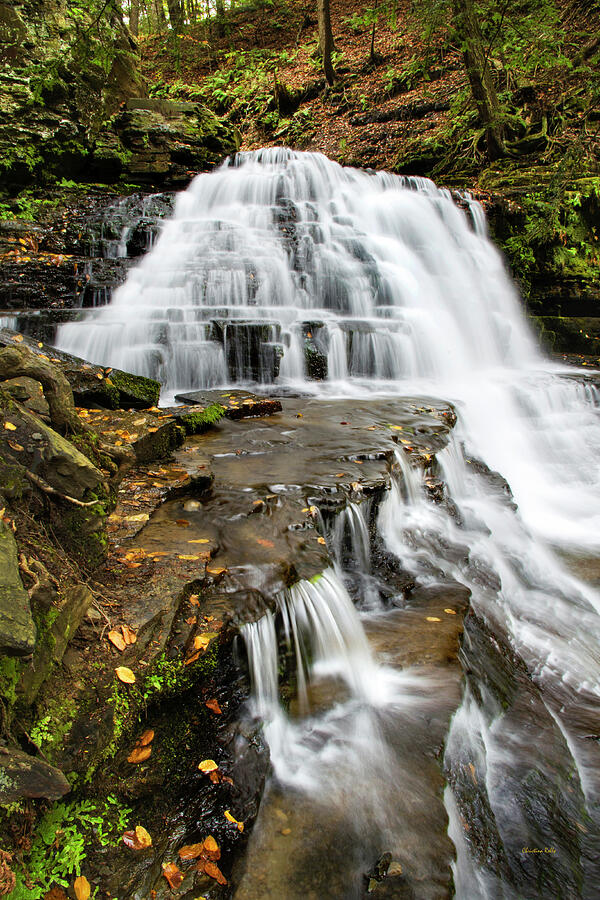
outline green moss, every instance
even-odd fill
[[[110,492],[101,484],[95,491],[87,490],[84,498],[85,502],[96,501],[91,507],[73,507],[61,515],[60,528],[68,545],[65,549],[74,553],[85,566],[91,568],[97,567],[105,558],[108,547],[108,540],[106,532],[106,520],[115,503],[115,492]]]
[[[160,383],[152,379],[117,370],[113,370],[106,381],[114,386],[119,393],[119,402],[122,408],[126,408],[131,405],[152,406],[156,405],[159,400],[161,387]]]
[[[9,707],[13,707],[17,699],[16,690],[20,678],[22,667],[22,662],[15,657],[0,656],[0,694],[4,700],[8,703]]]
[[[77,711],[77,707],[72,697],[60,698],[56,697],[49,700],[44,709],[44,714],[38,718],[30,730],[30,736],[33,742],[47,755],[61,746],[65,736],[69,732]]]
[[[179,420],[183,425],[188,435],[202,433],[218,421],[224,416],[226,409],[219,404],[212,404],[201,411],[200,410],[180,415]]]

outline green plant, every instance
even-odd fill
[[[103,847],[117,843],[127,824],[132,811],[111,795],[104,802],[86,801],[71,804],[59,803],[52,806],[39,821],[30,850],[24,857],[23,870],[16,872],[16,886],[11,896],[15,900],[39,900],[54,886],[69,887],[74,877],[79,876],[87,854],[96,840]]]

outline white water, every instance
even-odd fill
[[[599,593],[566,570],[558,549],[595,556],[600,546],[600,426],[595,389],[539,354],[500,256],[486,236],[483,213],[473,202],[469,216],[429,181],[346,170],[318,155],[269,150],[240,156],[213,174],[199,176],[182,196],[156,244],[105,309],[95,310],[87,322],[61,326],[57,346],[99,363],[121,367],[164,380],[167,392],[224,384],[240,373],[249,378],[243,341],[254,340],[260,365],[253,378],[268,384],[274,377],[273,358],[284,352],[278,382],[336,396],[427,395],[454,401],[459,416],[454,438],[439,458],[449,495],[460,512],[461,522],[426,498],[417,475],[400,453],[390,493],[380,512],[379,527],[386,545],[421,584],[453,579],[471,588],[473,606],[520,658],[571,753],[592,817],[598,794],[597,761],[576,711],[583,708],[588,719],[599,713]],[[401,703],[400,683],[370,658],[360,623],[338,577],[330,573],[317,585],[300,585],[280,602],[290,643],[298,658],[300,707],[307,713],[311,678],[341,678],[349,700],[335,704],[316,727],[312,718],[289,721],[277,703],[277,642],[274,623],[269,617],[246,631],[259,712],[265,718],[275,772],[280,779],[307,790],[318,790],[319,761],[340,768],[341,755],[381,754],[371,762],[375,770],[390,764],[388,746],[378,739],[372,713],[378,703]],[[494,771],[499,751],[489,735],[504,734],[502,710],[479,707],[471,696],[456,714],[449,739],[448,768],[472,756],[471,735],[480,733],[481,775]],[[466,858],[464,835],[459,841],[458,895],[468,900],[470,883],[484,896],[496,897],[495,881]],[[329,381],[320,385],[306,379],[304,341],[308,339],[327,360]],[[487,778],[489,804],[500,822],[507,816],[501,778]],[[517,509],[509,503],[500,483],[475,472],[469,459],[478,458],[508,481]],[[509,771],[526,751],[503,737],[501,771]],[[360,524],[353,519],[355,547],[367,559]],[[312,675],[300,646],[312,641],[315,659]],[[543,749],[531,747],[532,767]]]

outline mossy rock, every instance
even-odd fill
[[[11,530],[1,518],[0,520],[0,653],[15,655],[28,655],[33,651],[36,638],[36,631],[30,607],[29,598],[21,580],[18,561],[16,542]]]

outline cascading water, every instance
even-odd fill
[[[446,743],[447,805],[457,856],[455,879],[459,897],[594,896],[598,882],[598,744],[600,599],[596,590],[575,575],[584,557],[597,557],[600,544],[600,437],[596,389],[590,381],[541,357],[498,253],[486,236],[482,209],[471,200],[465,213],[428,180],[346,170],[321,156],[278,149],[238,155],[213,174],[199,176],[179,200],[154,247],[113,296],[112,304],[60,329],[57,346],[99,363],[162,379],[166,392],[234,383],[290,385],[318,396],[433,396],[453,401],[459,418],[454,437],[437,461],[446,487],[446,502],[433,505],[401,450],[392,469],[391,488],[379,511],[378,528],[383,544],[420,586],[466,584],[473,598],[462,654],[468,685]],[[258,713],[265,719],[275,774],[298,790],[358,797],[352,809],[380,819],[378,827],[393,847],[410,840],[398,820],[412,815],[396,791],[386,801],[376,784],[405,778],[393,754],[400,733],[390,725],[418,703],[426,710],[432,692],[424,675],[421,690],[371,659],[361,628],[383,612],[353,613],[342,584],[343,554],[338,553],[338,574],[326,573],[317,585],[301,584],[279,602],[281,627],[298,661],[299,717],[293,721],[284,716],[277,699],[278,636],[270,616],[246,631]],[[311,682],[323,678],[343,682],[342,696],[319,712],[311,706]],[[343,529],[366,560],[365,540],[359,520],[349,512]],[[359,784],[350,774],[363,756],[377,776]],[[522,848],[555,847],[553,861]],[[471,821],[471,833],[464,832],[460,818]],[[502,669],[510,656],[511,677]],[[494,838],[484,831],[493,822]]]

